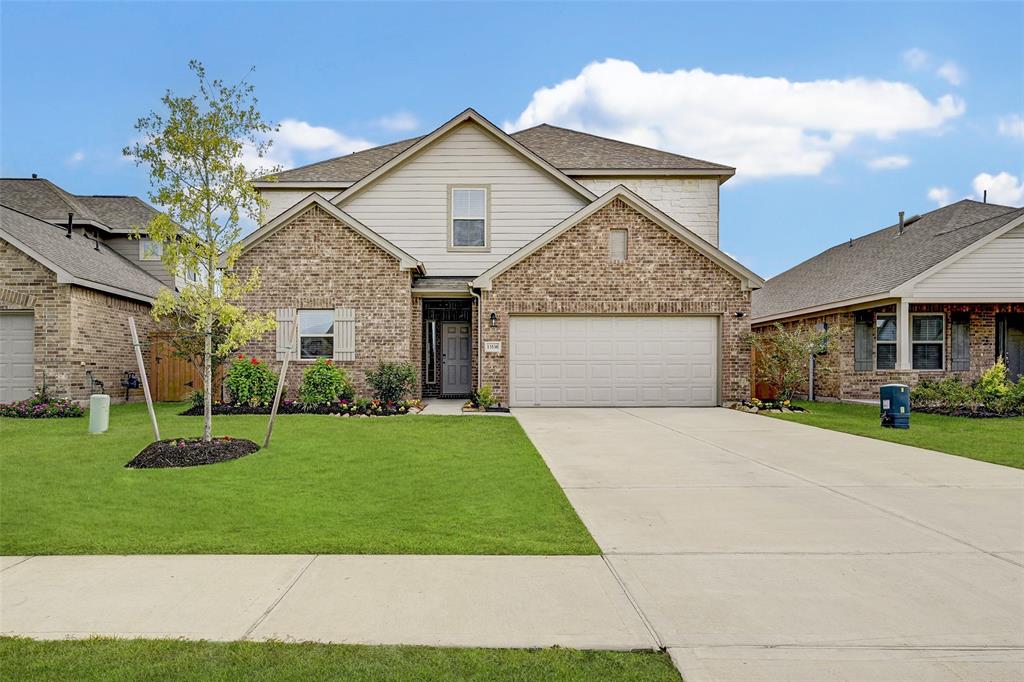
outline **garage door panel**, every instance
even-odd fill
[[[34,390],[34,319],[32,313],[19,313],[0,313],[0,402],[9,402],[30,397]]]
[[[715,317],[651,316],[512,316],[511,321],[510,355],[511,399],[513,405],[714,405],[717,393],[718,322]]]

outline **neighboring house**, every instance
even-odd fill
[[[119,396],[124,372],[137,370],[127,324],[128,316],[135,316],[141,338],[148,340],[151,304],[162,286],[174,286],[174,277],[168,277],[162,263],[140,248],[140,241],[127,239],[134,225],[144,228],[156,211],[135,197],[73,196],[43,179],[0,179],[0,403],[25,398],[44,383],[51,394],[81,400],[88,398],[94,380],[102,382],[107,393]]]
[[[409,361],[417,367],[420,395],[462,397],[481,385],[491,385],[502,401],[514,405],[715,405],[749,396],[749,353],[740,338],[749,327],[750,294],[763,280],[717,248],[719,185],[734,174],[733,168],[543,124],[509,136],[470,108],[425,136],[286,171],[257,185],[270,205],[269,221],[245,239],[236,269],[242,276],[259,267],[263,285],[244,302],[249,309],[275,312],[279,329],[249,347],[259,357],[281,360],[299,338],[288,383],[293,394],[305,363],[326,356],[348,369],[359,389],[365,393],[364,372],[380,361]]]
[[[753,297],[753,326],[756,331],[774,323],[808,323],[828,330],[838,345],[833,357],[819,359],[836,369],[830,379],[815,381],[815,395],[840,399],[877,399],[879,386],[892,381],[912,385],[923,379],[958,376],[970,381],[1002,357],[1015,378],[1024,372],[1024,209],[966,200],[917,216],[834,247],[769,280]]]

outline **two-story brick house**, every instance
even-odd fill
[[[763,280],[717,248],[719,186],[735,173],[730,167],[547,125],[507,134],[470,108],[427,135],[286,171],[257,184],[271,208],[267,222],[245,239],[237,270],[242,276],[259,266],[263,286],[244,302],[249,309],[275,311],[279,327],[248,350],[273,361],[293,352],[288,386],[294,391],[305,362],[328,356],[349,370],[359,389],[365,391],[364,372],[381,360],[412,362],[418,369],[421,396],[464,396],[477,387],[489,384],[510,405],[715,405],[749,395],[749,353],[739,338],[749,328],[750,294]]]

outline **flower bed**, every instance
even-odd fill
[[[733,404],[731,408],[741,411],[752,413],[768,412],[773,413],[798,412],[808,412],[808,410],[798,406],[792,405],[790,400],[767,400],[763,401],[755,398]]]
[[[72,418],[81,417],[85,414],[85,410],[69,399],[52,398],[42,393],[38,392],[32,397],[24,400],[7,403],[0,403],[0,417],[39,419],[46,418]]]
[[[289,400],[282,400],[277,414],[313,414],[343,416],[397,416],[421,411],[424,405],[418,400],[405,400],[394,403],[387,403],[377,400],[356,399],[351,401],[344,400],[325,403],[307,404]],[[270,414],[272,408],[268,405],[232,405],[223,403],[213,405],[212,410],[213,415],[254,414]],[[203,405],[191,407],[179,414],[182,416],[203,416]]]

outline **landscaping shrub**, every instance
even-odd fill
[[[305,405],[327,404],[340,400],[351,400],[354,394],[352,386],[345,371],[334,364],[332,360],[321,358],[304,370],[299,389],[299,402]]]
[[[32,397],[19,401],[8,403],[0,403],[0,417],[25,418],[71,418],[83,416],[86,411],[68,398],[55,398],[49,395],[45,389],[38,389]]]
[[[380,362],[375,370],[366,371],[366,380],[373,390],[374,397],[384,403],[398,403],[404,396],[412,391],[416,383],[415,371],[412,365],[408,363],[394,363]]]
[[[952,376],[936,381],[923,379],[911,392],[911,408],[918,411],[967,416],[1007,416],[1024,415],[1024,380],[1013,382],[1008,379],[1006,367],[1000,359],[971,384],[964,384],[958,376]]]
[[[239,355],[231,364],[226,376],[225,383],[231,395],[232,403],[236,405],[261,406],[269,405],[274,398],[278,377],[267,365],[254,357],[249,359]]]
[[[189,403],[191,407],[196,408],[202,410],[204,406],[204,392],[201,390],[193,390],[190,394],[189,399]]]

